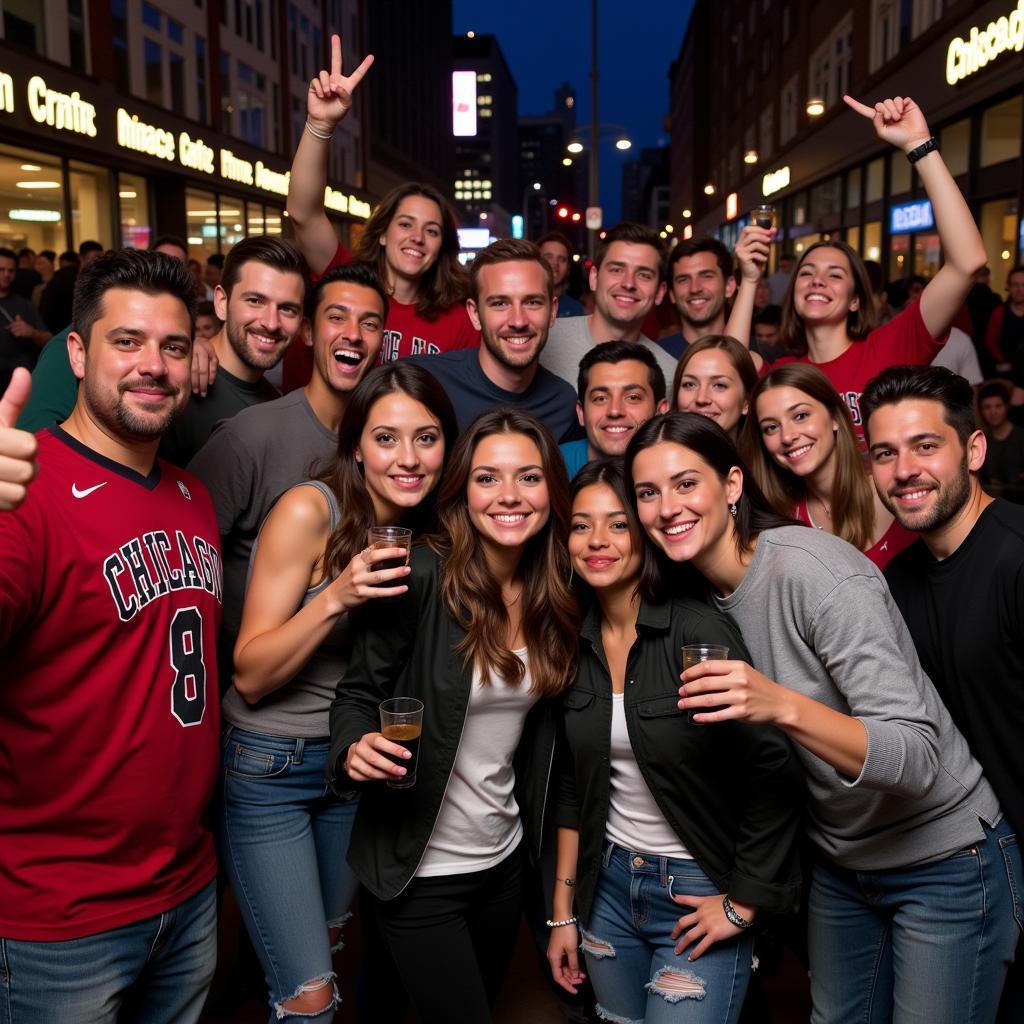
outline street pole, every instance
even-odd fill
[[[590,207],[600,206],[599,185],[599,121],[598,98],[599,93],[598,62],[598,0],[591,0],[592,28],[591,77],[591,111],[588,196]],[[591,259],[595,257],[598,231],[591,229],[588,233],[588,249]]]

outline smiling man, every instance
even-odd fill
[[[337,431],[352,392],[376,361],[380,350],[388,308],[387,294],[375,272],[364,264],[349,264],[332,269],[313,286],[307,305],[312,330],[303,339],[311,347],[314,371],[307,385],[274,401],[245,409],[219,424],[188,466],[205,484],[213,500],[224,552],[224,619],[219,646],[222,686],[230,686],[233,668],[233,650],[240,624],[249,558],[261,524],[280,494],[309,477],[312,464],[334,453],[338,442]]]
[[[480,349],[459,350],[428,357],[412,357],[411,361],[423,367],[443,385],[452,402],[461,432],[482,412],[501,406],[512,406],[532,413],[544,422],[556,440],[564,440],[575,431],[575,390],[539,365],[557,310],[551,269],[535,245],[525,240],[499,240],[477,254],[470,266],[470,298],[466,304],[472,323],[483,334]]]
[[[648,349],[619,341],[603,343],[594,347],[580,362],[577,389],[579,400],[576,405],[579,422],[586,432],[585,439],[568,442],[560,447],[571,480],[588,461],[603,457],[621,457],[638,428],[651,417],[668,409],[665,377],[655,357]]]
[[[669,257],[669,292],[680,320],[680,332],[659,339],[659,344],[678,360],[688,345],[708,335],[726,333],[726,304],[736,290],[732,256],[723,243],[713,237],[702,237],[677,243]]]
[[[226,258],[220,283],[216,285],[213,301],[216,315],[225,325],[211,342],[220,367],[205,395],[195,395],[186,412],[163,439],[161,456],[184,467],[209,437],[216,423],[250,406],[276,399],[280,394],[263,374],[277,365],[302,328],[308,269],[302,256],[292,244],[275,236],[254,236],[237,243]]]
[[[156,459],[159,439],[189,399],[194,300],[191,277],[183,264],[152,252],[122,251],[97,257],[78,277],[67,354],[81,388],[69,418],[37,434],[39,470],[18,510],[0,513],[0,796],[6,837],[0,847],[0,912],[6,1021],[111,1021],[130,1005],[131,1018],[161,1024],[197,1021],[213,972],[216,952],[215,855],[205,816],[214,791],[218,755],[219,712],[213,651],[221,612],[221,574],[216,524],[208,496],[196,477]]]
[[[905,528],[920,533],[921,540],[890,561],[885,574],[923,665],[982,767],[1018,837],[1024,833],[1024,753],[1021,746],[1024,705],[1024,507],[984,494],[978,475],[986,455],[986,437],[975,425],[972,388],[965,379],[944,368],[899,366],[884,371],[866,385],[861,401],[875,487],[882,501]],[[999,1021],[1024,1020],[1024,975],[1021,946],[1008,980]]]
[[[593,315],[559,320],[551,330],[550,343],[541,358],[541,365],[572,385],[576,384],[580,360],[597,344],[618,340],[645,347],[654,353],[667,380],[674,374],[676,360],[661,347],[642,334],[642,323],[649,312],[664,294],[665,253],[658,232],[638,224],[622,223],[610,230],[599,245],[590,274],[590,286],[594,293],[595,307]]]

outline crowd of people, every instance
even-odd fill
[[[1024,512],[1018,504],[1024,467],[1024,267],[1013,270],[1005,303],[985,298],[983,240],[917,105],[907,97],[849,106],[914,164],[933,207],[946,262],[895,311],[854,248],[832,238],[789,256],[772,230],[745,226],[733,254],[716,238],[691,238],[667,252],[657,232],[633,223],[610,228],[589,265],[586,303],[567,294],[572,247],[562,235],[494,242],[461,267],[453,208],[432,186],[403,184],[378,203],[353,253],[338,241],[322,204],[330,139],[373,59],[344,75],[336,36],[330,66],[314,78],[287,199],[296,238],[248,237],[202,271],[180,240],[82,255],[65,319],[37,323],[13,288],[19,257],[0,248],[0,312],[9,320],[0,403],[0,764],[0,1021],[197,1022],[215,972],[218,906],[230,888],[264,975],[270,1019],[333,1020],[343,993],[358,999],[361,1020],[489,1023],[525,913],[568,1018],[638,1023],[771,1021],[755,967],[784,933],[808,969],[814,1023],[1006,1024],[1024,1019],[1022,860],[1017,837],[1024,824]],[[940,361],[953,331],[966,330],[995,377],[978,388]],[[357,895],[365,956],[360,978],[337,978],[335,963]],[[418,734],[385,734],[380,707],[393,696],[419,701]],[[678,331],[654,330],[663,299],[676,309]]]

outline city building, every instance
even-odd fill
[[[660,231],[671,221],[669,217],[669,148],[665,146],[642,148],[638,157],[625,162],[622,169],[621,206],[621,220],[644,224]]]
[[[110,246],[146,246],[157,236],[168,232],[187,239],[192,254],[198,258],[226,250],[247,234],[283,232],[290,160],[304,123],[309,81],[327,61],[330,26],[341,26],[349,68],[366,52],[359,34],[361,0],[196,0],[188,5],[161,0],[49,0],[45,3],[4,3],[0,22],[0,245],[64,251],[89,238]],[[365,173],[365,96],[358,94],[356,106],[334,136],[325,203],[343,239],[362,224],[371,211]]]
[[[517,143],[517,86],[495,35],[469,33],[453,39],[454,172],[451,191],[465,227],[487,227],[494,237],[512,236],[512,216],[521,212]]]
[[[880,261],[888,279],[935,272],[942,258],[933,216],[916,175],[903,154],[879,141],[869,124],[848,110],[841,99],[847,92],[868,103],[890,96],[910,96],[922,107],[947,163],[970,204],[985,241],[994,287],[1001,289],[1024,244],[1020,218],[1024,178],[1021,143],[1024,126],[1024,0],[852,0],[841,5],[792,0],[740,3],[735,0],[698,0],[680,51],[670,71],[671,186],[670,219],[678,236],[711,232],[731,243],[756,203],[774,203],[783,246],[797,254],[818,238],[844,238],[866,258]]]

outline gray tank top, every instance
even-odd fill
[[[349,615],[343,614],[323,642],[294,677],[255,705],[248,704],[232,686],[223,698],[222,713],[224,721],[238,728],[265,735],[326,740],[330,737],[329,710],[338,683],[342,677],[351,643]],[[306,481],[298,485],[316,487],[326,499],[330,510],[330,529],[332,534],[341,515],[336,498],[330,489],[318,481]],[[300,607],[305,606],[322,592],[332,581],[326,578],[306,591]],[[259,541],[258,536],[250,557],[247,581],[251,572]]]

